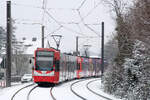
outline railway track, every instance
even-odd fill
[[[14,100],[15,96],[21,91],[24,89],[34,85],[36,84],[30,84],[28,85],[23,87],[14,93],[12,97],[11,96],[11,100]],[[31,88],[30,92],[32,90]],[[27,100],[28,100],[28,99],[27,98]]]
[[[95,80],[89,81],[86,85],[86,87],[89,91],[98,96],[107,100],[113,100],[109,98],[99,94],[93,91],[93,90],[89,88],[89,84],[95,81],[97,81],[101,79],[97,79]],[[80,80],[75,82],[71,84],[70,88],[73,93],[77,96],[83,100],[89,100],[87,99],[83,96],[78,94],[77,92],[73,90],[73,87],[74,85],[79,83],[83,81],[87,81],[87,79],[85,80]]]
[[[34,84],[29,84],[29,85],[23,87],[14,93],[12,97],[11,96],[11,100],[15,100],[15,95],[16,97],[18,93],[24,89],[25,89],[32,86],[33,86],[30,90],[29,89],[29,93],[28,91],[27,93],[26,99],[27,98],[26,100],[30,100],[30,98],[31,100],[30,95],[34,89],[35,90],[38,86],[37,85],[35,86],[32,85],[36,85]],[[88,100],[86,97],[81,94],[80,94],[73,89],[73,86],[80,83],[81,82],[89,80],[90,79],[82,79],[80,80],[79,80],[71,84],[70,87],[71,92],[81,99],[84,100]],[[85,84],[84,83],[85,89],[86,87],[88,91],[100,97],[100,98],[104,98],[106,100],[114,100],[112,99],[111,99],[102,95],[97,93],[90,88],[90,84],[93,82],[100,80],[101,79],[94,79],[96,80],[92,80]],[[50,93],[51,98],[54,100],[56,100],[55,96],[53,95],[53,91],[54,87],[51,87],[49,91]]]
[[[114,100],[112,99],[111,99],[102,95],[101,95],[97,93],[91,89],[89,88],[89,84],[93,83],[92,82],[100,80],[101,79],[97,79],[95,80],[89,81],[86,85],[87,89],[94,94],[100,97],[104,98],[108,100]]]
[[[25,89],[34,85],[36,84],[30,84],[28,85],[23,87],[16,91],[11,98],[11,100],[15,100],[15,98],[19,92],[20,92]],[[27,95],[27,99],[25,100],[30,100],[30,94],[31,94],[33,90],[34,90],[39,86],[35,85],[37,86],[32,87],[28,93]],[[53,100],[57,100],[56,99],[53,94],[52,91],[54,87],[53,87],[51,88],[50,89],[50,94]]]
[[[27,96],[27,100],[29,100],[30,95],[33,90],[39,86],[34,86],[29,92]]]
[[[80,95],[76,92],[73,90],[73,86],[78,83],[83,81],[85,80],[81,80],[77,81],[71,84],[70,88],[73,93],[77,96],[83,100],[87,100],[87,99]]]
[[[57,100],[56,99],[53,94],[52,91],[54,87],[53,86],[50,90],[50,94],[53,100]]]

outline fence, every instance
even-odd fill
[[[4,80],[0,80],[0,87],[3,87],[1,88],[6,87],[6,81]]]

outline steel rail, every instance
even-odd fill
[[[53,86],[50,90],[50,94],[53,100],[57,100],[56,99],[53,94],[52,91],[54,87]]]
[[[14,97],[22,90],[26,88],[34,85],[35,84],[30,84],[28,85],[23,87],[14,93],[12,97],[11,96],[11,100],[14,100]]]
[[[27,96],[27,100],[29,100],[30,95],[33,90],[39,86],[36,86],[32,88],[29,92]]]
[[[78,93],[73,90],[73,86],[78,83],[86,80],[80,80],[78,81],[77,81],[71,84],[70,88],[73,93],[77,96],[83,100],[87,100],[87,99],[80,95]]]
[[[97,79],[95,80],[89,81],[86,85],[87,89],[94,94],[100,97],[104,98],[108,100],[114,100],[112,99],[111,99],[102,95],[101,95],[97,93],[91,89],[89,88],[89,84],[93,83],[92,82],[100,80],[101,79]]]

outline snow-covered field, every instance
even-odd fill
[[[58,85],[53,88],[52,91],[53,96],[57,99],[55,100],[81,100],[81,98],[77,97],[71,90],[71,84],[79,80],[74,80],[72,81],[71,81],[64,83]],[[90,79],[83,79],[83,81],[77,83],[72,86],[72,88],[74,91],[88,100],[107,100],[94,94],[87,89],[86,84],[91,81],[96,79],[94,78]],[[30,100],[53,100],[50,94],[50,91],[51,87],[36,87],[31,93],[29,97]],[[18,85],[15,85],[11,87],[7,88],[0,88],[0,100],[11,100],[11,98],[15,92],[21,88],[30,84],[33,84],[31,83],[27,83],[23,84],[19,83]],[[103,90],[101,86],[101,80],[97,80],[95,81],[94,81],[88,85],[90,89],[91,89],[97,93],[107,97],[113,100],[120,100],[115,98],[114,97],[103,92]],[[14,100],[27,100],[27,96],[29,92],[32,88],[36,86],[36,84],[34,85],[29,87],[22,90],[15,96]]]
[[[11,98],[16,91],[25,86],[31,84],[31,83],[22,84],[20,83],[15,83],[17,84],[13,84],[12,87],[4,88],[0,88],[0,100],[11,100]],[[24,92],[22,95],[22,99],[24,94]]]

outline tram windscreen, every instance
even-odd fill
[[[54,52],[46,51],[37,51],[36,54],[37,57],[53,57],[54,56]]]
[[[36,70],[47,71],[52,71],[53,69],[53,64],[54,56],[54,52],[46,51],[37,51],[36,54]]]

